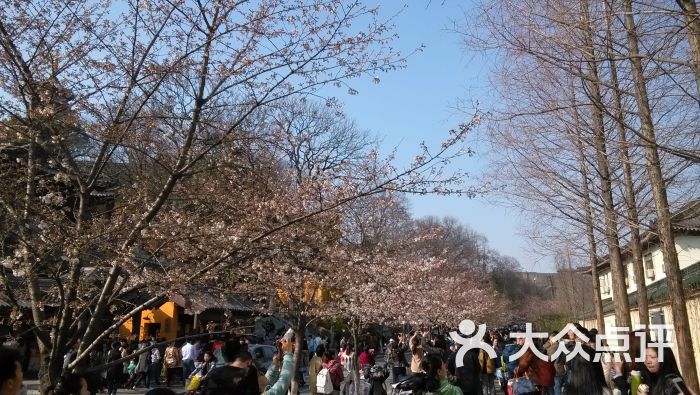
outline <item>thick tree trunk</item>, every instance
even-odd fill
[[[695,0],[675,0],[683,12],[688,32],[689,45],[691,50],[691,59],[693,66],[695,75],[696,85],[698,92],[698,100],[700,100],[700,15],[698,12],[697,4]]]
[[[612,13],[612,7],[609,1],[606,1],[606,46],[610,69],[611,83],[614,87],[613,92],[615,118],[618,134],[620,159],[623,166],[623,170],[625,193],[625,200],[627,208],[627,222],[631,231],[630,242],[630,248],[632,255],[632,264],[635,275],[637,294],[637,301],[639,312],[639,323],[643,325],[649,325],[649,312],[648,301],[640,233],[640,225],[634,186],[633,182],[629,149],[624,121],[624,116],[622,108],[622,101],[617,71],[617,65],[614,57],[611,23]]]
[[[56,365],[51,363],[52,350],[47,339],[43,339],[45,333],[43,328],[46,324],[42,305],[43,301],[40,292],[37,276],[30,262],[25,261],[25,266],[30,268],[27,274],[28,288],[34,325],[37,326],[37,334],[40,358],[39,376],[41,393],[46,393],[51,385],[55,383],[56,378],[61,374],[60,369],[56,370]],[[24,260],[32,258],[26,255]]]
[[[52,385],[55,383],[61,372],[62,365],[57,366],[57,364],[52,362],[52,350],[49,345],[38,339],[39,355],[39,371],[40,393],[47,394]],[[32,304],[33,322],[43,322],[43,312],[41,312],[42,308],[40,306],[41,301],[39,296],[34,293],[38,291],[38,285],[36,291],[33,291],[34,287],[30,285],[29,287],[31,304]],[[34,281],[36,281],[34,273],[27,276],[30,278],[29,282],[32,282],[31,278],[34,277]],[[41,327],[39,327],[38,331],[42,331]]]
[[[631,0],[624,0],[625,21],[635,90],[635,94],[642,132],[645,138],[644,145],[647,168],[651,182],[653,196],[657,213],[656,226],[661,244],[673,318],[674,331],[680,365],[685,382],[696,393],[700,391],[694,355],[694,349],[689,324],[681,273],[672,228],[671,217],[665,184],[662,174],[656,142],[654,126],[650,108],[643,68],[639,51],[639,47]]]
[[[610,267],[611,266],[613,294],[616,322],[617,326],[631,327],[631,323],[626,283],[626,271],[623,265],[619,245],[618,225],[612,192],[612,184],[606,148],[606,140],[603,116],[601,109],[602,101],[598,72],[598,60],[595,55],[595,49],[593,43],[593,35],[590,25],[589,5],[588,1],[583,1],[582,6],[584,18],[583,22],[588,71],[588,81],[583,81],[589,86],[589,96],[592,105],[591,110],[593,121],[594,142],[596,153],[605,220],[605,233],[608,246]]]

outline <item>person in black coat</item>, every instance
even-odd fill
[[[116,363],[112,365],[107,367],[106,375],[107,385],[107,391],[108,395],[116,395],[118,387],[122,377],[123,365],[120,363]],[[114,342],[111,346],[111,348],[107,354],[105,362],[108,363],[113,363],[121,358],[121,353],[119,352],[120,342]]]
[[[479,349],[470,349],[465,353],[463,361],[463,366],[458,368],[456,366],[456,361],[457,351],[450,354],[448,361],[448,370],[450,374],[456,378],[455,384],[460,388],[465,395],[481,395],[482,389],[480,379]]]

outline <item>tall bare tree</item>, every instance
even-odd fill
[[[575,94],[573,91],[573,84],[570,83],[572,101],[572,105],[574,116],[574,126],[575,134],[571,137],[576,148],[579,165],[579,170],[581,174],[581,184],[583,188],[582,204],[585,212],[585,230],[588,243],[588,253],[591,270],[595,314],[597,324],[600,331],[605,332],[605,325],[599,278],[597,248],[594,225],[593,213],[589,183],[588,170],[585,157],[585,151],[583,145],[581,128],[578,112],[576,109]]]
[[[613,102],[613,112],[618,139],[618,150],[623,170],[624,198],[627,208],[627,212],[625,216],[630,232],[629,249],[632,255],[632,263],[636,281],[637,301],[639,312],[639,322],[643,325],[649,325],[649,309],[641,242],[639,216],[635,189],[631,166],[630,147],[628,140],[622,102],[622,94],[618,77],[617,66],[613,51],[612,24],[613,11],[611,1],[606,1],[605,23],[606,31],[606,56],[609,62],[610,82],[612,86]]]
[[[695,78],[698,92],[698,96],[700,99],[700,15],[698,12],[697,4],[695,0],[676,0],[676,2],[681,9],[685,20],[689,43],[691,50],[691,61],[695,74]]]
[[[664,260],[664,266],[669,289],[671,309],[674,319],[674,328],[675,338],[678,345],[680,365],[687,383],[695,391],[699,390],[698,376],[693,351],[693,345],[687,313],[685,294],[672,227],[672,221],[667,194],[666,185],[662,172],[658,150],[654,143],[656,139],[654,121],[652,116],[643,64],[639,56],[639,43],[631,0],[623,0],[630,61],[632,66],[632,74],[635,87],[634,95],[637,103],[637,108],[644,140],[645,157],[656,209],[656,228],[658,233]]]
[[[484,2],[470,21],[476,25],[462,31],[468,44],[480,49],[495,50],[505,71],[494,76],[495,85],[507,87],[497,93],[505,105],[495,110],[498,134],[512,134],[498,146],[519,159],[498,162],[501,166],[510,167],[512,188],[505,188],[511,200],[530,198],[531,205],[519,204],[532,214],[527,218],[539,229],[556,226],[560,235],[565,228],[582,235],[584,210],[571,210],[572,202],[582,200],[580,170],[574,186],[571,174],[572,146],[555,137],[544,140],[547,132],[561,134],[572,121],[561,116],[575,108],[581,116],[586,166],[591,169],[590,178],[599,181],[608,179],[612,187],[603,185],[591,191],[592,214],[595,232],[608,233],[610,214],[614,214],[630,228],[629,234],[619,232],[617,237],[635,244],[635,229],[648,230],[639,225],[654,217],[662,217],[649,203],[658,199],[650,184],[644,181],[652,174],[649,166],[642,172],[640,153],[653,148],[659,165],[656,174],[667,196],[692,198],[698,191],[683,179],[683,174],[691,179],[690,163],[697,162],[697,102],[687,83],[695,85],[695,78],[689,79],[687,56],[688,47],[676,29],[665,29],[678,24],[680,13],[648,4],[644,10],[626,10],[608,3],[545,3],[522,0],[504,2]],[[656,111],[646,119],[658,134],[651,140],[644,130],[632,61],[643,65],[642,76],[647,88],[647,105]],[[628,32],[618,21],[638,16],[643,28],[635,30],[645,52],[630,55]],[[613,265],[614,300],[626,299],[627,269]],[[569,78],[575,78],[576,104],[562,103],[560,97],[551,91]],[[634,268],[641,295],[644,278],[638,254],[633,253]],[[630,322],[627,308],[616,307],[617,322]],[[532,237],[554,242],[558,238],[554,231]],[[558,196],[549,190],[555,184],[561,192]],[[644,315],[644,300],[639,304]],[[543,136],[537,142],[532,136]],[[693,347],[683,346],[685,352]]]
[[[615,301],[615,309],[616,325],[626,327],[631,327],[631,322],[627,292],[626,276],[627,270],[623,263],[620,250],[618,230],[619,226],[612,191],[612,181],[606,145],[607,142],[602,107],[603,102],[598,69],[600,61],[596,53],[593,41],[593,31],[591,26],[590,7],[589,1],[585,0],[581,3],[581,13],[585,59],[588,70],[587,79],[583,81],[583,85],[587,87],[588,94],[591,101],[591,112],[593,123],[594,138],[598,167],[598,174],[600,179],[605,221],[605,232],[609,254],[609,259],[612,276],[613,297]]]

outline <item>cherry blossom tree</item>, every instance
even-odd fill
[[[464,153],[463,139],[479,122],[479,116],[447,133],[441,143],[421,146],[413,163],[399,168],[369,145],[358,155],[347,145],[337,146],[326,166],[288,168],[289,158],[272,140],[284,134],[284,106],[316,96],[329,83],[349,87],[349,80],[404,67],[404,57],[390,46],[394,36],[378,10],[353,0],[236,2],[227,0],[131,2],[119,8],[94,0],[13,2],[0,10],[0,155],[3,168],[1,199],[5,290],[19,311],[25,299],[31,306],[31,326],[40,346],[42,389],[47,389],[60,374],[62,358],[69,344],[82,339],[72,369],[83,369],[90,351],[132,317],[186,287],[219,287],[251,292],[278,289],[286,280],[303,287],[307,277],[332,290],[333,268],[349,261],[339,243],[345,208],[354,200],[387,192],[477,194],[481,189],[464,185],[463,173],[445,173],[445,164]],[[290,135],[290,142],[318,141],[318,127]],[[130,302],[128,297],[139,291],[148,295],[147,301]],[[307,114],[315,122],[323,118]]]
[[[193,196],[195,187],[212,190],[201,177],[210,175],[215,163],[211,159],[220,149],[246,137],[243,132],[260,109],[289,96],[314,94],[325,85],[403,67],[403,58],[389,46],[393,36],[377,12],[356,1],[291,1],[133,2],[114,8],[106,1],[79,0],[14,2],[0,9],[0,68],[1,110],[4,160],[19,165],[3,180],[9,189],[2,199],[3,216],[7,216],[10,252],[2,258],[5,266],[23,280],[42,357],[42,385],[46,388],[59,374],[61,357],[68,343],[78,337],[82,338],[75,366],[81,364],[91,348],[129,316],[159,300],[160,294],[103,327],[108,312],[125,290],[138,287],[132,274],[141,272],[146,279],[149,265],[173,266],[172,259],[160,262],[172,245],[158,238],[157,234],[169,234],[169,240],[198,238],[199,228],[188,222],[187,204],[177,196]],[[53,280],[59,302],[57,313],[48,315],[38,281],[45,276]],[[96,200],[110,189],[118,189],[118,198],[98,210]],[[83,289],[81,278],[87,268],[93,271],[96,281]],[[180,210],[178,227],[165,230],[176,220],[162,217]],[[208,262],[213,265],[235,258],[230,252]],[[71,142],[75,134],[86,142],[79,150]]]
[[[346,264],[337,267],[332,274],[339,286],[331,289],[330,302],[319,306],[320,313],[343,317],[349,323],[354,344],[358,344],[358,335],[364,326],[373,323],[396,326],[405,324],[454,328],[464,319],[493,324],[501,323],[493,319],[508,319],[503,315],[494,316],[493,311],[503,311],[504,299],[495,289],[486,272],[475,270],[461,259],[457,259],[460,246],[456,245],[440,250],[435,249],[436,241],[448,239],[448,228],[439,226],[427,227],[424,222],[411,220],[405,204],[398,196],[389,193],[356,200],[349,208],[344,228]],[[356,376],[354,382],[359,385],[358,372],[353,372]]]
[[[236,215],[228,220],[232,225],[243,219],[239,226],[232,226],[238,240],[246,240],[249,247],[235,253],[248,257],[236,267],[245,277],[242,287],[249,293],[268,297],[278,291],[282,303],[279,311],[291,321],[296,331],[299,351],[308,324],[317,319],[337,315],[334,305],[318,299],[322,291],[329,291],[333,295],[346,284],[346,278],[339,273],[356,273],[351,251],[347,224],[353,221],[352,208],[365,203],[372,207],[384,201],[379,196],[394,191],[422,193],[450,188],[449,193],[476,194],[479,190],[473,187],[460,188],[458,174],[442,174],[442,168],[448,159],[461,154],[461,149],[457,148],[463,138],[478,122],[478,118],[447,135],[447,142],[434,151],[424,144],[417,161],[400,170],[393,166],[390,159],[381,159],[372,145],[367,143],[370,139],[337,113],[330,114],[315,106],[302,103],[288,103],[290,107],[281,107],[270,111],[262,126],[255,128],[263,134],[257,141],[267,142],[262,146],[256,145],[252,149],[260,156],[270,158],[271,168],[268,176],[257,180],[258,188],[270,192],[251,201],[252,213],[241,216]],[[246,233],[246,229],[275,229],[262,240],[254,234]],[[222,233],[221,247],[226,249],[230,233]],[[299,363],[301,353],[297,353],[294,360]],[[376,216],[377,224],[383,219]]]

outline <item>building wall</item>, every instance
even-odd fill
[[[130,318],[120,326],[119,331],[119,338],[122,339],[129,339],[133,333],[133,324],[134,318]]]
[[[685,235],[681,234],[675,236],[676,249],[678,254],[679,264],[681,270],[699,261],[700,261],[700,236],[694,235]],[[645,259],[644,265],[645,269],[645,283],[648,285],[666,278],[663,268],[663,255],[658,244],[643,251],[643,256],[650,256],[654,270],[654,278],[647,277],[648,261]],[[612,280],[609,266],[598,274],[601,287],[601,299],[612,298]],[[627,273],[627,287],[628,293],[636,291],[633,266],[630,258],[623,260]]]
[[[149,337],[149,326],[154,324],[159,325],[159,336],[167,340],[176,339],[178,331],[178,312],[176,304],[171,301],[165,303],[156,309],[144,310],[141,315],[141,320],[139,324],[139,339],[143,339]],[[120,338],[129,338],[133,333],[133,319],[128,319],[119,329]]]
[[[675,238],[679,262],[681,269],[687,267],[700,260],[700,237],[693,235],[682,235]]]
[[[310,281],[305,281],[304,283],[303,294],[304,302],[310,302],[312,299],[315,304],[320,304],[324,303],[329,300],[330,295],[330,291],[326,289],[322,288],[315,283]],[[282,289],[277,289],[277,296],[280,300],[283,305],[287,305],[289,302],[289,295],[287,291]]]
[[[169,301],[160,306],[158,309],[144,310],[142,314],[140,329],[140,338],[148,337],[148,324],[160,324],[160,337],[169,340],[177,337],[177,310],[174,302]]]

